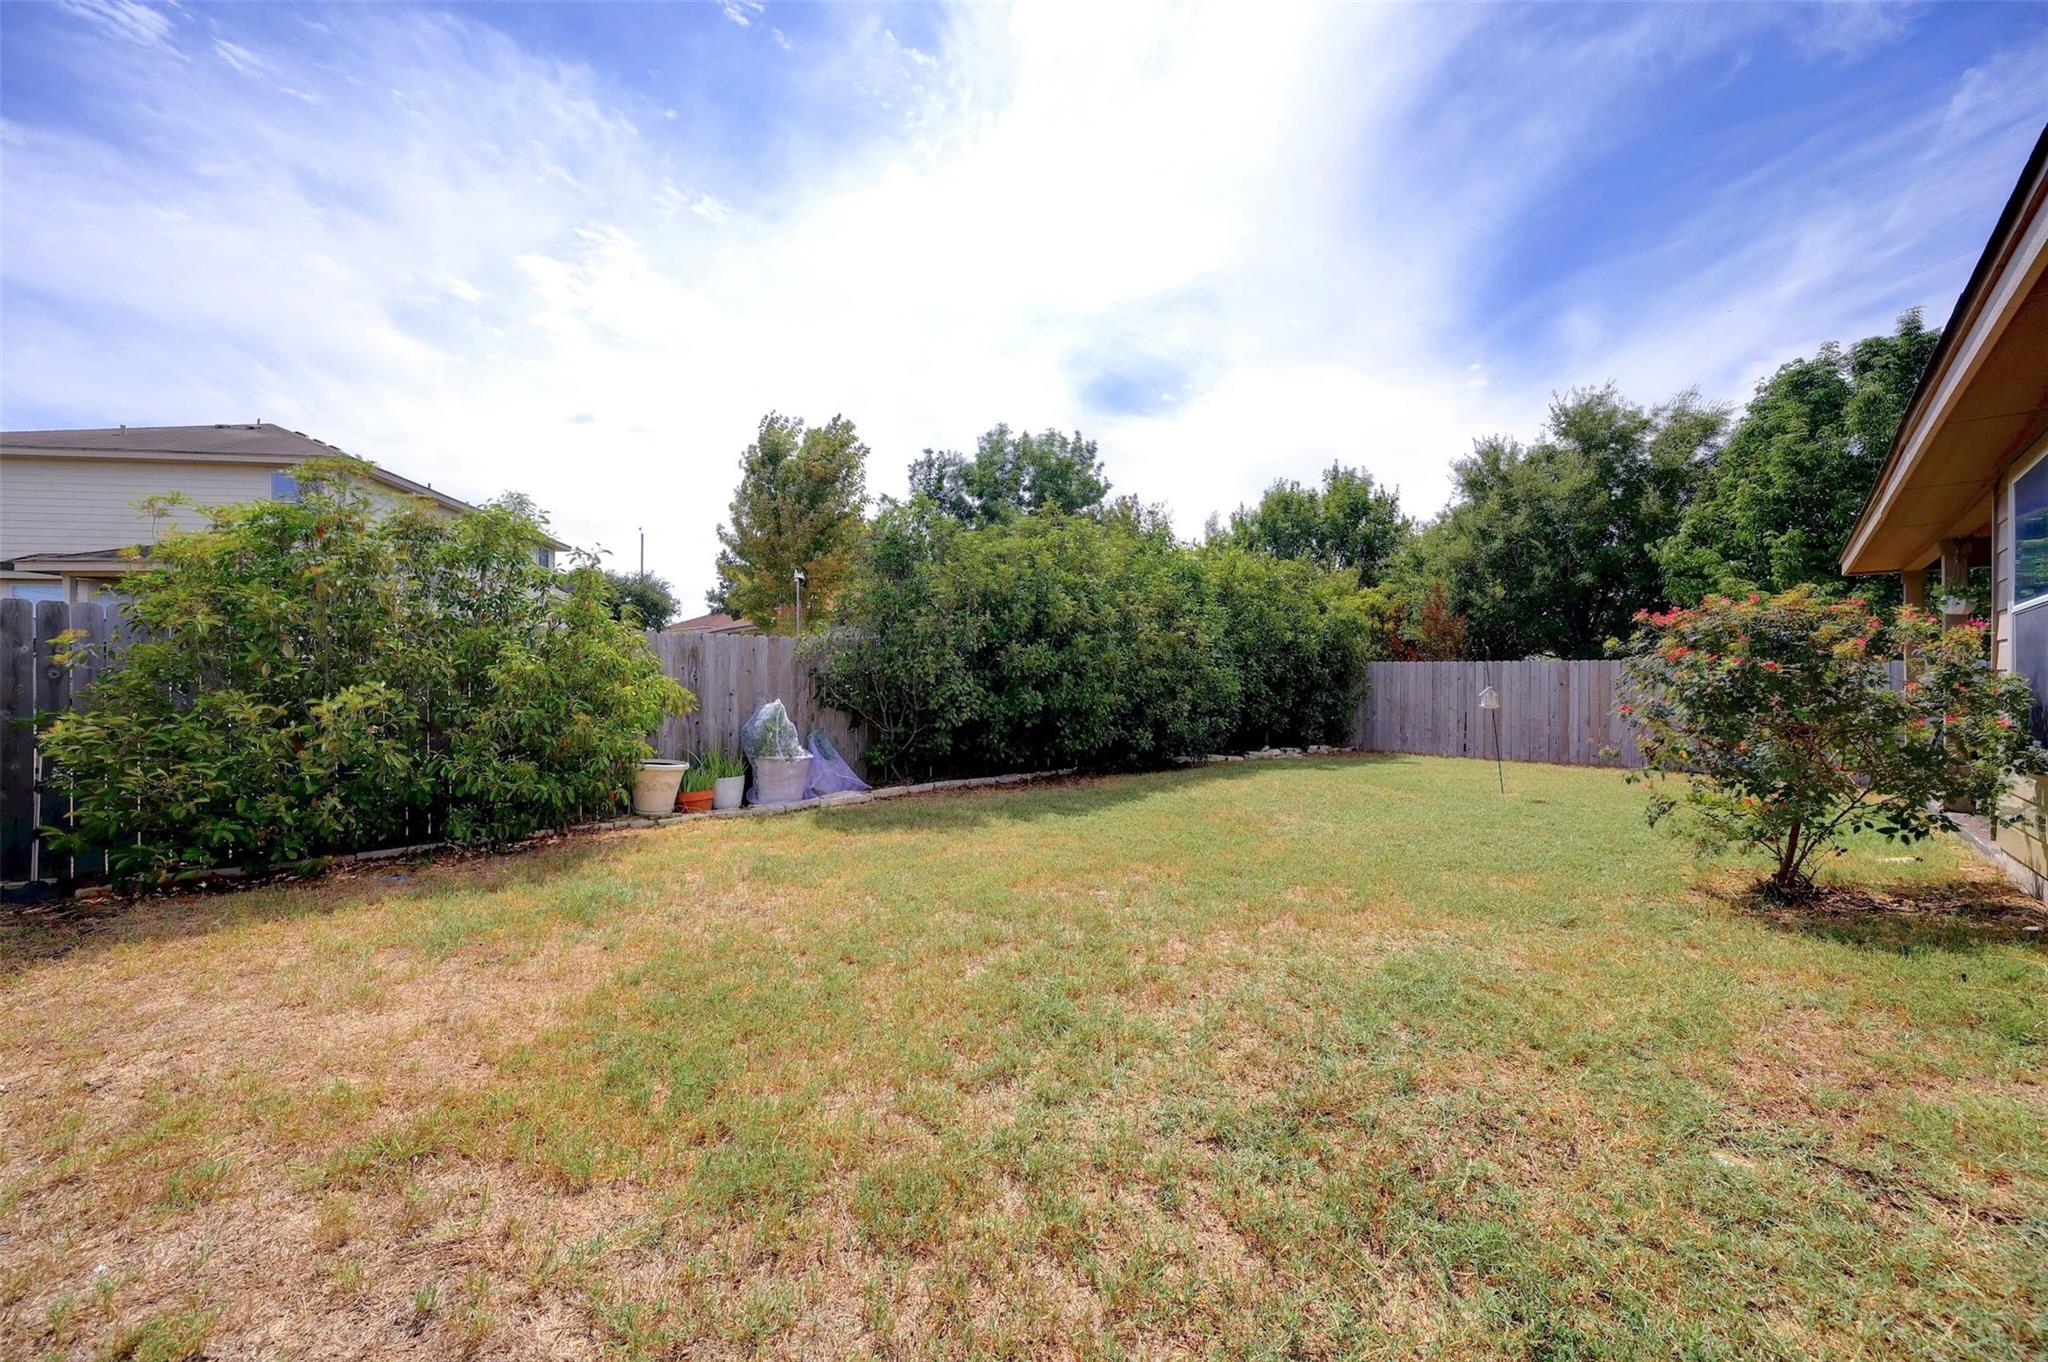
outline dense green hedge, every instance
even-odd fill
[[[1367,631],[1350,581],[1305,565],[1235,548],[1183,546],[1153,518],[1121,511],[1097,517],[1038,514],[970,530],[923,502],[885,508],[874,525],[854,580],[839,602],[837,629],[814,648],[821,698],[869,724],[868,764],[894,775],[951,775],[1076,766],[1130,766],[1236,748],[1343,740],[1362,681]]]
[[[73,827],[57,843],[70,851],[104,850],[117,878],[158,879],[222,864],[273,864],[405,841],[500,842],[617,807],[661,715],[694,707],[694,697],[662,674],[638,630],[611,618],[603,583],[594,570],[559,575],[535,560],[543,529],[527,504],[515,498],[454,519],[421,505],[381,515],[354,465],[342,461],[306,473],[300,502],[252,503],[213,510],[208,532],[171,535],[154,548],[152,570],[131,575],[130,646],[90,689],[85,708],[53,718],[42,743],[76,805]]]

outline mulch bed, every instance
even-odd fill
[[[1784,926],[1804,930],[1828,930],[1896,940],[1971,938],[1987,942],[2004,940],[2048,945],[2048,905],[2023,894],[1988,869],[1960,882],[1887,889],[1860,886],[1821,885],[1811,896],[1793,903],[1774,902],[1759,892],[1744,897],[1743,908]]]

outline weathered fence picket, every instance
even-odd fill
[[[12,881],[31,878],[34,837],[34,768],[36,751],[34,735],[25,720],[37,710],[37,689],[35,681],[35,602],[0,598],[0,880]]]

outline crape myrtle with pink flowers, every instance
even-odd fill
[[[1648,815],[1653,825],[1674,817],[1704,848],[1760,852],[1774,863],[1766,889],[1777,898],[1809,894],[1816,857],[1840,853],[1846,836],[1868,831],[1909,843],[1954,824],[1947,808],[1971,805],[1996,822],[2002,794],[2012,776],[2048,771],[2048,758],[2028,731],[2033,695],[2023,678],[1990,667],[1984,620],[1948,629],[1925,610],[1905,605],[1887,615],[1860,597],[1830,598],[1802,586],[1778,595],[1708,596],[1698,606],[1638,614],[1621,711],[1632,720],[1654,794]],[[1896,687],[1886,662],[1907,658],[1907,681]]]

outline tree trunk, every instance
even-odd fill
[[[1801,823],[1795,819],[1792,823],[1773,883],[1781,895],[1789,897],[1795,892],[1797,871],[1799,863],[1799,846],[1802,829]]]

